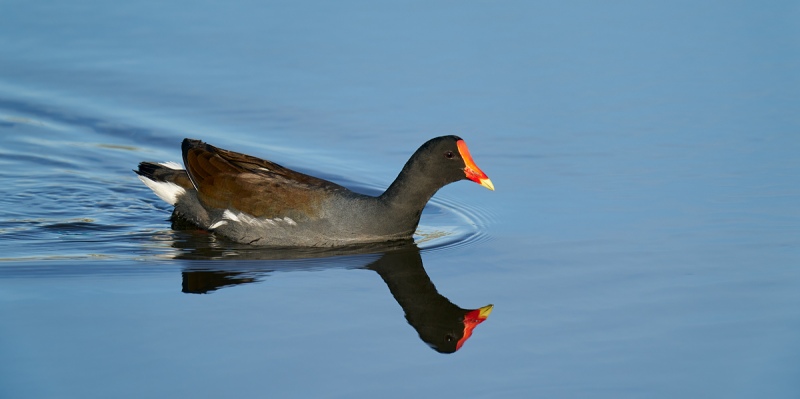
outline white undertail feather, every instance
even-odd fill
[[[169,182],[163,182],[155,181],[141,175],[137,177],[146,185],[160,198],[171,205],[175,205],[179,196],[185,194],[185,189],[176,184]]]
[[[166,162],[160,163],[160,165],[164,166],[170,169],[177,170],[182,170],[184,169],[183,166],[177,163],[172,161],[170,161]]]

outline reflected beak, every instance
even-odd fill
[[[488,318],[489,314],[490,315],[493,308],[493,304],[489,304],[491,305],[488,305],[478,309],[479,313],[478,314],[478,318],[482,321]]]
[[[474,328],[488,318],[493,308],[492,304],[467,312],[464,316],[464,333],[461,339],[457,343],[456,350],[459,350],[464,343],[471,337]]]
[[[464,171],[467,179],[471,180],[493,191],[495,190],[493,184],[486,174],[478,168],[471,156],[464,140],[458,140],[457,143],[458,150],[466,165]]]

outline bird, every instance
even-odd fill
[[[382,194],[375,196],[355,192],[336,183],[295,171],[264,159],[216,147],[199,140],[186,138],[181,144],[184,167],[175,162],[141,162],[135,172],[140,180],[164,201],[174,206],[172,217],[236,242],[260,246],[289,247],[335,247],[407,239],[412,237],[419,223],[424,206],[441,187],[460,180],[471,180],[492,191],[495,187],[488,177],[475,163],[464,140],[454,135],[432,138],[416,150],[391,184]]]

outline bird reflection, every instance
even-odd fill
[[[387,285],[395,299],[403,309],[408,323],[416,329],[421,339],[434,349],[442,353],[452,353],[460,349],[464,343],[472,334],[473,328],[488,318],[494,305],[488,305],[478,309],[464,309],[452,303],[445,297],[439,294],[424,268],[419,252],[415,246],[414,250],[404,250],[384,253],[381,258],[366,267],[377,272]]]
[[[406,320],[418,333],[420,338],[432,348],[441,353],[452,353],[460,349],[472,334],[475,327],[486,319],[492,311],[493,304],[476,309],[464,309],[454,304],[438,292],[424,268],[418,247],[409,240],[379,245],[366,251],[381,250],[372,257],[364,254],[365,247],[336,250],[338,267],[366,269],[377,272],[386,284],[393,296],[405,313]],[[250,262],[232,262],[240,266],[231,267],[231,262],[209,262],[194,263],[182,272],[183,279],[182,288],[184,293],[204,294],[226,287],[254,282],[274,271],[286,271],[325,267],[322,262],[288,262],[258,262],[257,267]],[[227,243],[218,249],[209,246],[199,249],[184,241],[186,245],[178,257],[189,259],[285,259],[294,256],[312,257],[317,256],[323,261],[332,254],[328,251],[298,253],[296,248],[291,250],[259,249],[250,246],[232,247]],[[366,259],[368,263],[374,256],[378,258],[365,265],[358,265]],[[349,260],[340,258],[348,254],[354,257]],[[174,244],[181,246],[178,239]]]

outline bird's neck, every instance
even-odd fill
[[[400,251],[396,253],[387,253],[378,261],[367,267],[378,273],[384,281],[395,299],[402,307],[410,319],[419,318],[426,314],[433,314],[444,311],[460,310],[461,309],[439,293],[424,269],[418,250],[415,251]]]
[[[405,165],[394,181],[380,197],[380,200],[389,205],[391,209],[395,209],[404,214],[416,215],[417,221],[422,210],[431,198],[444,184],[437,181],[424,172],[424,167],[412,157]]]

